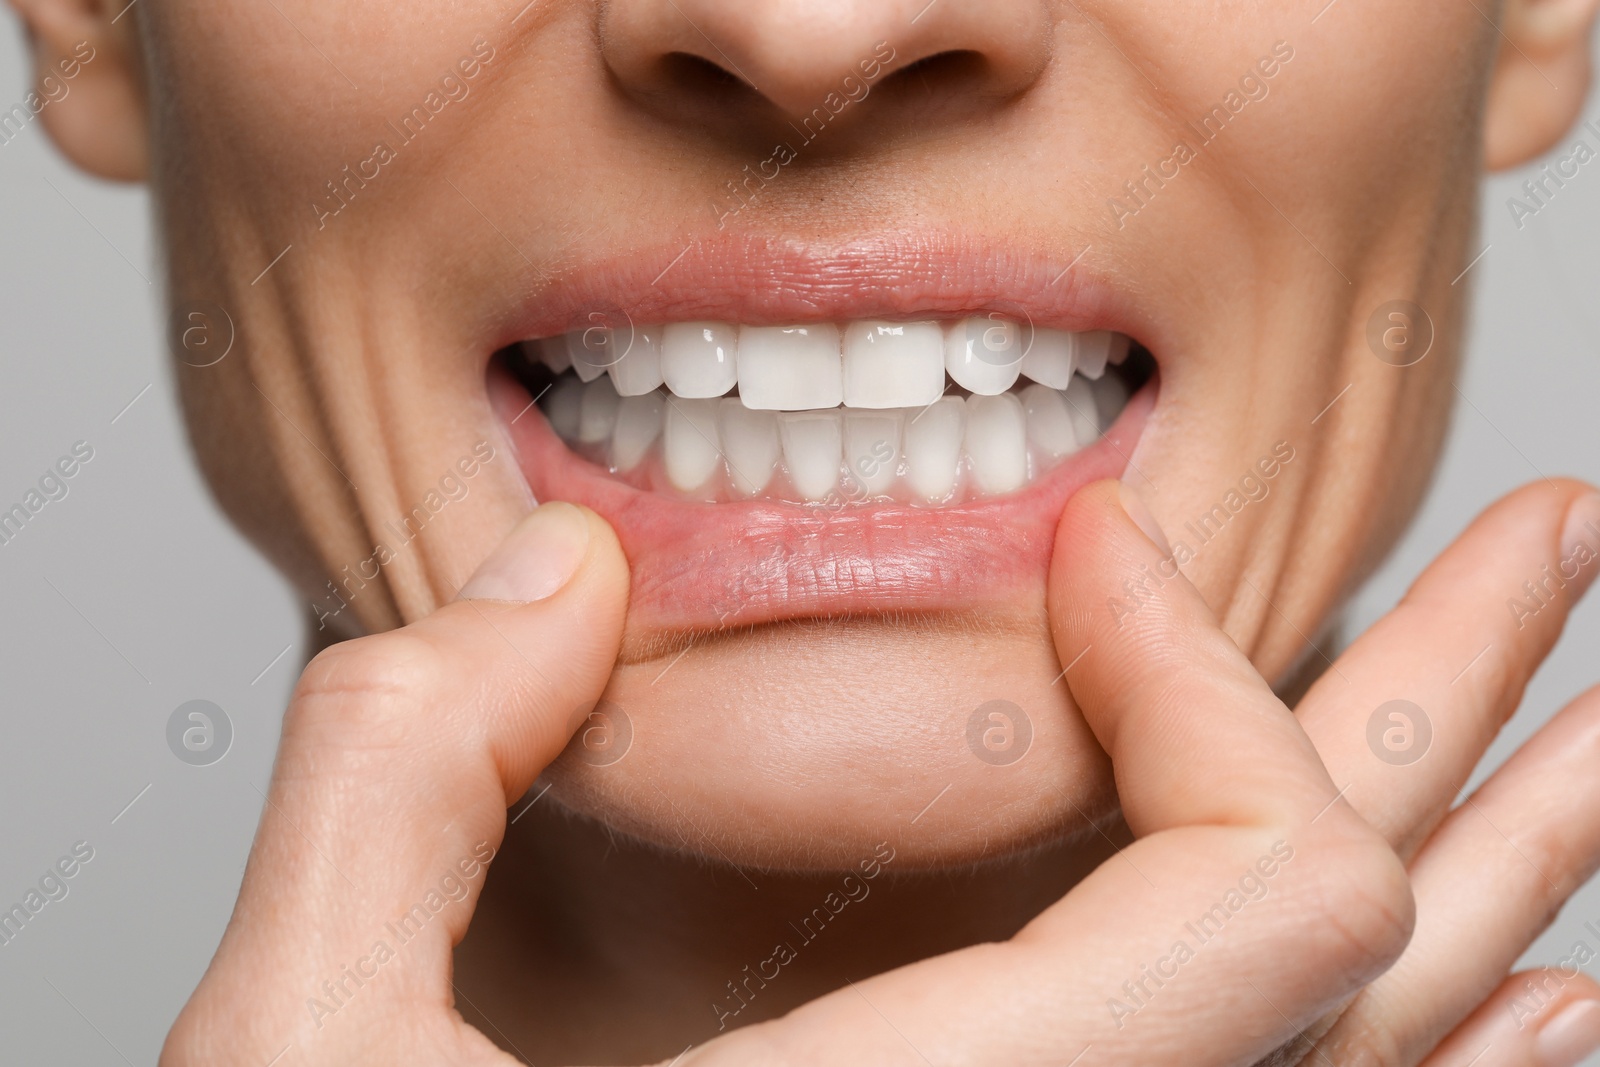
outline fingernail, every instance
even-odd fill
[[[1166,555],[1172,555],[1172,549],[1158,522],[1137,493],[1125,483],[1119,483],[1119,501],[1129,517],[1154,544]]]
[[[590,539],[589,523],[582,510],[570,503],[552,502],[541,505],[520,523],[461,588],[457,599],[487,599],[516,602],[538,601],[553,595],[572,579],[586,555]]]
[[[1570,579],[1574,585],[1573,597],[1581,596],[1593,581],[1600,568],[1600,493],[1590,492],[1575,500],[1569,508],[1560,537],[1558,567],[1563,573],[1563,578],[1573,568],[1577,569],[1576,575]]]
[[[1584,1000],[1565,1007],[1540,1029],[1536,1041],[1536,1055],[1539,1067],[1575,1067],[1600,1047],[1600,1002]]]

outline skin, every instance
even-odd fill
[[[1017,940],[872,979],[930,1046],[997,1062],[1068,1061],[1101,1025],[1106,992],[1151,956],[1135,931],[1191,909],[1181,890],[1147,900],[1088,816],[1203,896],[1277,833],[1309,844],[1251,940],[1195,986],[1220,997],[1251,975],[1284,997],[1254,1030],[1202,1035],[1206,1003],[1165,997],[1133,1028],[1144,1056],[1183,1033],[1224,1063],[1264,1054],[1354,995],[1405,947],[1415,892],[1425,1002],[1367,986],[1321,1044],[1358,1063],[1362,1042],[1392,1042],[1395,1062],[1417,1062],[1486,999],[1552,904],[1537,886],[1492,897],[1503,944],[1474,948],[1425,937],[1464,903],[1439,889],[1470,851],[1449,800],[1558,630],[1572,593],[1508,648],[1474,698],[1425,700],[1446,754],[1398,780],[1365,749],[1370,709],[1451,675],[1504,626],[1503,598],[1552,558],[1580,486],[1544,486],[1491,513],[1439,566],[1464,577],[1421,605],[1437,625],[1354,646],[1296,708],[1305,736],[1269,714],[1237,724],[1225,712],[1243,693],[1262,710],[1325,662],[1308,644],[1399,533],[1424,488],[1445,426],[1481,167],[1518,164],[1559,140],[1584,98],[1594,0],[1261,10],[1240,2],[1165,8],[1014,0],[975,19],[964,5],[834,3],[824,18],[793,5],[543,3],[520,14],[484,2],[362,10],[291,0],[272,5],[13,0],[31,31],[40,78],[89,40],[72,103],[39,114],[64,153],[94,174],[152,182],[177,312],[202,301],[226,309],[236,332],[226,359],[177,371],[196,453],[227,512],[312,599],[480,439],[510,450],[484,384],[509,309],[552,292],[583,266],[704,234],[708,192],[762,151],[774,118],[803,111],[877,40],[894,40],[902,65],[960,48],[983,58],[892,77],[735,227],[751,240],[796,236],[824,255],[857,240],[935,226],[1066,264],[1088,245],[1082,271],[1124,286],[1124,327],[1156,353],[1161,391],[1125,477],[1172,538],[1280,440],[1296,452],[1267,502],[1243,511],[1134,622],[1105,637],[1064,686],[1052,683],[1106,618],[1072,608],[1119,594],[1127,523],[1100,489],[1067,508],[1051,569],[983,611],[767,625],[714,635],[657,678],[683,647],[622,613],[617,558],[598,566],[612,589],[527,631],[521,662],[572,671],[552,704],[489,637],[460,650],[505,688],[497,697],[460,663],[413,677],[394,652],[447,640],[457,590],[529,508],[521,471],[496,462],[332,622],[335,637],[422,626],[420,644],[351,641],[308,675],[290,713],[274,800],[338,837],[332,852],[386,880],[381,890],[273,920],[350,934],[455,860],[420,842],[451,809],[498,849],[507,807],[555,759],[574,708],[603,694],[636,715],[634,748],[616,769],[558,762],[553,800],[517,824],[478,915],[493,931],[462,946],[456,987],[501,1038],[539,1060],[666,1057],[717,1032],[705,1001],[845,871],[892,836],[898,869],[882,886],[886,918],[819,948],[736,1021],[767,1020],[855,979],[979,942]],[[269,1058],[284,1027],[304,1027],[304,995],[352,953],[277,950],[236,924],[168,1049],[173,1062],[220,1062],[219,1034],[244,1026]],[[350,834],[384,808],[338,809],[342,759],[393,712],[420,733],[434,807],[379,843]],[[495,51],[470,94],[335,217],[312,207],[321,190],[468,51],[480,31]],[[1106,202],[1279,40],[1295,54],[1218,141],[1120,226]],[[466,926],[461,914],[411,980],[372,1000],[344,1055],[384,1042],[382,1020],[407,1019],[462,1058],[484,1048],[451,1024],[443,968]],[[1240,767],[1234,812],[1211,811],[1184,783],[1195,747],[1159,759],[1172,729],[1204,726],[1286,752],[1280,774]],[[837,993],[740,1040],[817,1062],[884,1035],[881,1018]],[[1028,709],[1040,728],[1030,757],[1003,776],[955,751],[968,709],[1000,696]],[[344,896],[268,815],[241,902]],[[1273,976],[1310,923],[1302,908],[1348,847],[1361,859],[1325,906],[1371,920],[1351,946],[1314,945],[1319,972]],[[1049,1038],[941,1003],[969,980],[997,997],[1019,965],[1039,966]],[[1427,358],[1403,369],[1374,358],[1365,336],[1374,309],[1397,298],[1425,307],[1436,334]],[[1506,822],[1553,835],[1562,820],[1532,795],[1567,755],[1539,740],[1497,794]],[[1200,686],[1185,714],[1114,691],[1142,639],[1150,677]],[[735,68],[762,92],[716,92],[661,58],[676,51]],[[493,765],[450,763],[432,721],[459,721]],[[1586,823],[1552,846],[1552,863],[1577,880],[1593,865]],[[1546,731],[1591,737],[1592,701],[1581,701]],[[797,800],[770,787],[774,763],[815,787]],[[1102,965],[1073,955],[1094,930],[1113,932]],[[761,891],[700,858],[762,866]],[[1348,782],[1335,814],[1309,821]],[[933,816],[911,818],[948,783]]]

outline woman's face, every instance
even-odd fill
[[[1098,477],[1120,477],[1143,494],[1187,574],[1269,679],[1314,660],[1332,610],[1395,536],[1423,490],[1440,440],[1459,337],[1497,25],[1475,4],[959,0],[736,4],[713,0],[489,0],[389,5],[209,2],[143,4],[133,11],[151,131],[150,167],[169,250],[179,377],[197,453],[226,509],[299,584],[325,626],[341,635],[415,620],[446,600],[535,498],[578,500],[614,523],[633,567],[625,650],[602,706],[610,748],[575,746],[549,776],[564,803],[645,838],[727,859],[790,866],[854,862],[887,837],[913,862],[942,865],[1008,852],[1107,813],[1114,801],[1109,765],[1071,703],[1046,627],[1044,586],[1056,516],[1070,491]],[[927,353],[988,315],[1047,354],[1077,345],[1080,368],[1105,341],[1046,332],[1116,331],[1135,353],[1098,386],[947,388],[961,403],[925,404]],[[641,466],[619,473],[606,387],[587,402],[551,375],[503,349],[599,324],[677,367],[676,391],[621,405]],[[839,373],[857,401],[840,420],[758,412],[729,429],[759,394],[781,408],[822,406]],[[1098,441],[1061,399],[1106,404],[1116,378],[1140,389]],[[708,337],[740,355],[732,415],[703,400],[720,372]],[[873,485],[868,492],[816,475],[843,448]],[[1138,611],[1163,577],[1132,573],[1111,612]],[[975,344],[977,379],[1015,366]],[[898,334],[876,322],[938,324]],[[740,458],[763,473],[737,482]]]

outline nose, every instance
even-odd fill
[[[601,53],[614,76],[636,97],[667,105],[703,102],[709,79],[738,82],[790,117],[806,115],[829,99],[855,99],[876,80],[916,64],[932,104],[947,105],[958,95],[968,108],[1005,100],[1033,83],[1049,58],[1052,24],[1045,0],[790,0],[608,0],[600,14]]]

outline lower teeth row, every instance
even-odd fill
[[[750,410],[735,396],[686,400],[661,389],[640,396],[620,397],[608,375],[586,384],[567,371],[548,390],[539,402],[553,430],[576,451],[636,486],[712,502],[762,497],[814,504],[874,500],[940,504],[1011,492],[1044,473],[1059,461],[1096,441],[1120,414],[1129,397],[1128,385],[1113,372],[1093,381],[1075,374],[1064,391],[1035,383],[997,395],[947,396],[924,408],[877,409],[837,408],[789,412]]]

